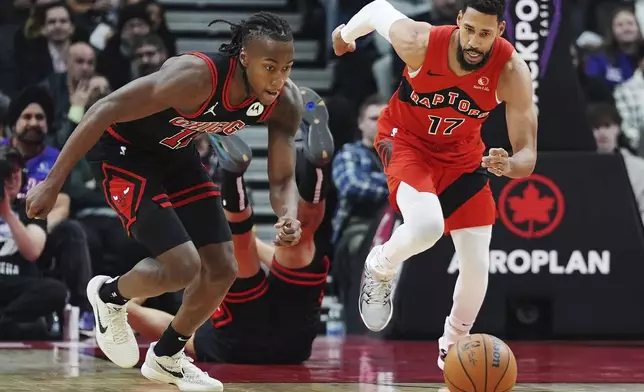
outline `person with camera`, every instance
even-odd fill
[[[93,326],[93,317],[86,293],[86,286],[92,276],[91,261],[86,234],[81,224],[77,220],[69,219],[71,200],[67,189],[58,195],[55,206],[47,217],[47,240],[43,256],[39,260],[38,265],[47,276],[53,277],[64,282],[70,293],[69,304],[80,308],[81,316],[79,326],[82,333],[91,333]],[[0,141],[0,145],[7,145],[16,149],[25,161],[26,179],[17,199],[24,200],[28,191],[45,178],[59,155],[60,151],[46,144],[46,136],[53,131],[54,105],[52,99],[45,89],[39,86],[31,86],[20,92],[10,103],[7,120],[10,130],[10,138]]]
[[[0,294],[0,340],[34,339],[47,338],[47,331],[44,317],[63,310],[67,296],[67,289],[63,283],[54,279],[42,277],[37,262],[44,250],[47,237],[47,220],[28,219],[24,203],[16,199],[25,179],[24,162],[20,153],[9,146],[0,146]]]

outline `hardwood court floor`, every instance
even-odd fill
[[[321,338],[316,341],[312,358],[304,366],[254,366],[201,364],[202,368],[223,382],[227,392],[333,392],[337,391],[358,392],[394,392],[447,391],[442,382],[442,376],[435,364],[436,343],[432,342],[386,342],[358,337],[341,341]],[[518,392],[636,392],[644,392],[644,345],[640,343],[533,343],[511,342],[510,345],[518,358],[519,372],[519,385],[514,389]],[[174,387],[153,383],[143,378],[136,369],[121,369],[101,358],[100,350],[91,342],[85,343],[0,343],[0,391],[13,392],[41,391],[54,392],[109,392],[178,391]],[[141,344],[142,359],[147,345]]]

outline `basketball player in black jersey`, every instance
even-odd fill
[[[253,213],[242,175],[249,165],[251,152],[245,143],[235,135],[228,137],[213,135],[213,145],[218,161],[216,180],[221,186],[224,209],[232,232],[236,258],[239,266],[237,278],[217,311],[198,330],[186,345],[186,351],[199,361],[250,364],[299,364],[310,357],[314,340],[318,333],[320,321],[320,308],[329,267],[328,258],[315,247],[314,235],[324,215],[326,194],[330,184],[330,163],[333,153],[333,140],[327,125],[328,114],[321,98],[309,88],[300,87],[306,108],[301,130],[322,143],[303,143],[297,152],[296,169],[296,180],[300,197],[298,216],[302,225],[302,236],[299,243],[291,247],[274,247],[255,237]],[[137,332],[151,339],[158,339],[172,316],[159,310],[145,307],[141,298],[128,302],[129,322]]]
[[[146,378],[176,385],[183,391],[220,391],[223,385],[194,366],[184,353],[185,344],[200,325],[209,318],[218,307],[234,280],[237,272],[230,230],[222,208],[219,189],[207,175],[192,140],[201,133],[233,134],[248,125],[265,122],[268,127],[268,174],[270,185],[270,202],[278,218],[275,246],[282,247],[296,245],[301,235],[300,223],[297,219],[298,193],[294,179],[295,155],[293,139],[301,121],[302,101],[297,88],[289,79],[294,57],[293,36],[287,23],[273,13],[259,12],[240,24],[231,24],[232,41],[222,46],[217,54],[192,53],[168,59],[159,71],[131,82],[93,105],[70,137],[46,179],[31,190],[27,198],[27,212],[30,217],[45,217],[51,209],[66,178],[76,163],[87,153],[110,206],[118,213],[128,233],[148,247],[154,257],[143,260],[122,277],[96,276],[88,285],[88,297],[94,308],[99,346],[108,358],[120,367],[134,367],[139,359],[139,350],[132,330],[128,324],[125,305],[130,298],[151,297],[185,288],[182,306],[158,342],[151,345],[141,370]]]

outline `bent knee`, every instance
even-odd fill
[[[411,232],[413,242],[420,244],[427,245],[427,247],[431,247],[443,236],[445,227],[444,221],[442,216],[421,216],[414,217],[410,225],[413,229]]]
[[[290,247],[277,247],[275,250],[273,259],[285,268],[294,269],[304,268],[310,265],[315,255],[316,248],[312,238],[304,238],[303,236],[299,243]]]
[[[234,253],[233,241],[223,243],[207,245],[199,250],[202,263],[201,274],[208,282],[215,283],[228,283],[232,284],[236,277],[238,272],[238,265]]]

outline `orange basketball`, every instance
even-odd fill
[[[460,340],[450,348],[445,360],[444,371],[444,380],[450,392],[502,392],[511,391],[516,382],[517,374],[517,364],[513,352],[504,342],[493,336],[485,334],[475,334]]]

